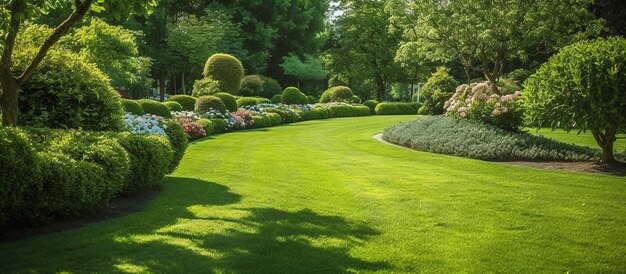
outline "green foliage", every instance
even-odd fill
[[[359,104],[361,100],[357,95],[353,95],[352,98],[351,103]]]
[[[261,96],[264,92],[264,82],[259,75],[248,75],[243,77],[241,81],[241,88],[237,95],[242,96]]]
[[[353,99],[354,94],[353,94],[351,89],[345,86],[336,86],[330,88],[323,93],[320,98],[320,103],[339,102],[351,103]]]
[[[279,65],[283,70],[285,75],[290,75],[294,77],[299,80],[325,80],[327,72],[324,68],[321,59],[315,56],[304,54],[304,61],[298,56],[291,54],[282,58],[283,62]]]
[[[271,113],[267,113],[267,117],[271,118],[270,119],[270,122],[271,126],[275,126],[280,125],[283,123],[282,117],[278,114],[277,113],[273,113],[269,112]]]
[[[270,117],[265,115],[261,116],[262,115],[253,115],[252,117],[255,123],[255,127],[258,128],[264,128],[272,126]]]
[[[165,137],[154,135],[136,135],[128,133],[122,133],[117,136],[119,142],[129,154],[131,166],[131,173],[128,178],[127,183],[123,188],[121,193],[125,195],[133,194],[141,190],[156,186],[160,186],[162,180],[165,175],[171,168],[174,162],[174,152],[169,140]]]
[[[167,100],[169,101],[176,102],[180,104],[182,107],[184,111],[193,111],[195,108],[195,104],[197,99],[195,97],[187,95],[174,95]]]
[[[220,92],[213,95],[214,96],[220,98],[221,100],[224,104],[226,108],[229,112],[236,112],[238,108],[237,99],[236,101],[235,97],[228,93],[224,93]]]
[[[213,122],[211,120],[207,119],[201,119],[196,122],[201,125],[205,131],[207,135],[207,136],[213,134],[215,130],[214,127],[215,127]]]
[[[121,99],[122,104],[124,111],[140,116],[145,115],[145,113],[142,108],[141,105],[134,100],[125,99]]]
[[[313,96],[309,95],[307,96],[308,104],[314,104],[318,103],[318,100]]]
[[[387,102],[376,104],[375,111],[376,115],[404,115],[417,114],[419,109],[422,107],[420,103],[410,103],[394,102],[392,103]]]
[[[167,101],[162,104],[166,105],[170,110],[171,111],[176,112],[183,111],[183,109],[182,105],[174,101]]]
[[[265,76],[258,76],[262,79],[263,83],[263,92],[258,95],[265,98],[273,98],[273,96],[278,95],[282,93],[283,89],[276,79],[275,81],[275,79]]]
[[[444,67],[438,67],[436,71],[431,76],[421,90],[421,99],[424,103],[425,109],[429,111],[423,114],[439,115],[444,113],[444,103],[454,94],[456,89],[459,85],[459,82],[449,75],[449,70]]]
[[[379,102],[375,100],[366,100],[363,104],[369,108],[370,108],[370,114],[375,114],[375,109]]]
[[[249,106],[257,105],[258,103],[258,98],[250,97],[239,97],[241,98],[237,99],[237,103],[238,107]]]
[[[212,109],[216,110],[222,113],[226,113],[226,107],[225,105],[219,97],[213,96],[202,96],[197,99],[195,106],[195,112],[198,113],[205,113]]]
[[[431,116],[385,129],[383,137],[386,141],[422,151],[486,160],[529,161],[587,161],[597,158],[598,152],[591,149],[563,143],[540,137],[534,136],[525,132],[515,132],[507,131],[491,125],[476,123],[465,120],[455,120],[451,118],[442,116]]]
[[[288,110],[275,108],[266,108],[264,109],[267,113],[272,114],[277,114],[280,116],[281,120],[281,124],[284,124],[297,122],[301,120],[301,118],[298,113],[292,110]],[[273,118],[271,119],[275,119],[277,118]]]
[[[197,98],[198,97],[212,95],[216,93],[221,92],[221,86],[219,82],[220,81],[212,80],[207,78],[203,78],[194,82],[192,93],[192,96]]]
[[[349,117],[368,116],[370,115],[370,111],[369,107],[362,105],[330,105],[326,107],[333,111],[333,117]]]
[[[167,118],[171,118],[172,117],[170,109],[163,103],[156,101],[148,99],[140,99],[142,100],[137,100],[138,103],[142,108],[146,114],[156,115],[159,116]]]
[[[88,130],[110,130],[117,131],[122,129],[124,113],[119,95],[111,87],[108,79],[98,68],[72,53],[65,51],[54,51],[49,54],[29,80],[22,85],[19,100],[19,124],[28,126],[58,128],[80,128]],[[23,52],[14,59],[15,67],[26,68],[29,54]]]
[[[272,97],[270,101],[274,104],[278,104],[282,102],[282,94],[277,94]]]
[[[227,132],[229,128],[227,123],[223,119],[219,119],[215,118],[216,119],[210,119],[213,125],[213,132],[216,133],[222,133]]]
[[[284,104],[294,104],[301,105],[308,104],[308,97],[297,88],[295,87],[289,87],[284,90],[281,98],[281,102]]]
[[[270,99],[264,98],[255,98],[257,102],[257,104],[270,104],[272,103]]]
[[[167,170],[167,174],[171,174],[178,166],[186,151],[188,143],[188,137],[183,128],[180,124],[173,122],[169,121],[164,123],[166,126],[165,131],[166,133],[173,152],[172,160]]]
[[[241,81],[244,75],[244,70],[240,61],[234,56],[226,54],[213,54],[207,61],[204,70],[205,77],[218,82],[220,92],[224,92],[232,94],[238,94],[241,87]]]

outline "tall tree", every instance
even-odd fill
[[[16,126],[18,111],[18,99],[20,86],[24,84],[35,71],[53,45],[59,41],[70,29],[74,25],[83,18],[89,10],[98,11],[107,10],[118,17],[129,13],[146,14],[150,12],[152,7],[156,5],[155,0],[136,0],[132,1],[122,0],[74,0],[71,12],[64,21],[57,26],[46,38],[29,64],[25,69],[17,71],[12,67],[12,62],[17,36],[23,23],[27,20],[52,10],[62,4],[68,3],[70,1],[58,0],[13,0],[0,7],[0,48],[2,52],[0,59],[0,83],[2,91],[0,95],[0,107],[2,111],[3,125],[8,126]]]
[[[392,21],[396,25],[403,27],[405,39],[415,44],[430,59],[439,61],[446,60],[451,56],[462,61],[469,79],[470,72],[478,71],[488,80],[496,93],[499,92],[496,84],[501,76],[506,72],[507,66],[512,60],[528,58],[530,54],[551,54],[558,48],[584,38],[597,35],[601,29],[601,23],[595,19],[588,9],[593,0],[506,0],[499,1],[487,0],[387,0],[387,9],[393,14]]]
[[[280,65],[286,75],[290,75],[294,76],[297,80],[297,85],[300,90],[300,81],[315,80],[322,80],[326,79],[327,73],[323,67],[322,60],[318,57],[306,54],[303,61],[300,57],[291,54],[283,58],[283,63]]]

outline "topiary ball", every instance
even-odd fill
[[[345,86],[336,86],[330,88],[324,92],[321,96],[320,101],[321,103],[338,102],[344,102],[348,103],[352,102],[354,94],[353,93],[350,88],[349,88]]]
[[[169,111],[174,111],[176,112],[183,111],[183,109],[182,105],[176,102],[172,101],[168,101],[163,103],[165,105],[171,110]]]
[[[277,94],[272,97],[270,101],[274,104],[278,104],[282,102],[282,96],[281,94]]]
[[[253,106],[258,104],[258,98],[248,97],[242,97],[238,99],[237,102],[238,107],[249,106]]]
[[[196,99],[195,97],[187,95],[175,95],[171,97],[170,97],[168,101],[176,102],[180,104],[182,107],[184,111],[193,111],[195,107]]]
[[[159,116],[167,118],[171,118],[172,116],[169,108],[164,104],[160,102],[148,99],[144,99],[136,101],[140,104],[140,105],[146,114],[156,115]]]
[[[128,99],[122,99],[122,104],[124,111],[136,115],[141,116],[145,115],[145,113],[142,108],[140,104],[137,101]]]
[[[310,104],[314,104],[318,103],[318,100],[313,96],[309,95],[308,97],[307,95],[308,103]]]
[[[214,96],[220,98],[226,107],[226,109],[230,112],[236,112],[238,108],[237,101],[234,96],[230,95],[232,94],[226,93],[221,92],[219,93],[214,94]]]
[[[195,112],[200,114],[208,112],[211,109],[217,110],[221,113],[225,113],[226,111],[226,107],[220,98],[215,96],[202,96],[197,99],[195,107]]]
[[[284,90],[282,95],[281,102],[284,104],[296,104],[301,105],[308,104],[308,97],[297,88],[295,87],[289,87]]]
[[[354,95],[353,94],[351,103],[355,103],[356,104],[360,103],[361,100],[358,96]]]
[[[375,109],[379,102],[375,100],[367,100],[362,104],[366,106],[370,109],[370,113],[372,114],[375,114]]]
[[[234,56],[226,54],[214,54],[206,62],[204,70],[204,76],[209,79],[219,82],[219,88],[221,92],[227,92],[233,94],[238,94],[241,87],[241,81],[244,75],[244,70],[240,61]]]
[[[261,96],[264,90],[264,86],[263,88],[264,82],[259,75],[250,75],[243,77],[243,78],[241,82],[241,88],[237,95],[242,96]]]

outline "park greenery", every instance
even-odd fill
[[[0,272],[322,272],[557,272],[619,272],[624,266],[623,205],[626,151],[623,139],[626,133],[626,2],[615,0],[250,0],[6,0],[0,6],[0,235],[14,242],[0,244]],[[160,191],[159,196],[140,213],[71,231],[18,240],[3,231],[26,233],[34,228],[79,220]],[[605,174],[577,174],[511,166],[498,162],[552,165]],[[85,240],[100,242],[103,246],[76,244]],[[94,254],[108,254],[99,262],[93,262]]]

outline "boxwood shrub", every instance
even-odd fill
[[[188,137],[184,130],[182,125],[174,122],[166,122],[166,126],[165,131],[167,133],[169,141],[173,151],[173,155],[171,163],[167,170],[167,174],[171,174],[178,166],[187,148],[188,142],[189,142]]]
[[[431,116],[390,127],[384,131],[383,137],[386,141],[418,150],[484,160],[531,161],[589,161],[598,158],[600,152],[590,148],[567,144],[545,138],[532,135],[526,132],[518,131],[507,131],[491,125],[475,123],[467,120],[456,120],[452,118],[443,116]]]
[[[297,88],[295,87],[289,87],[284,90],[281,98],[281,102],[284,104],[294,104],[301,105],[308,104],[308,97]]]
[[[308,104],[314,104],[318,103],[318,100],[313,96],[309,95],[307,96]]]
[[[207,119],[201,119],[197,121],[203,128],[205,131],[207,135],[207,136],[213,134],[215,130],[214,128],[214,124],[211,120]]]
[[[375,114],[375,109],[379,102],[375,100],[367,100],[362,104],[370,108],[370,114]]]
[[[271,98],[276,95],[280,94],[283,90],[283,89],[277,80],[274,79],[269,77],[260,75],[259,77],[263,80],[263,90],[262,94],[257,95],[266,98]]]
[[[282,118],[279,114],[275,113],[267,113],[268,118],[269,116],[271,126],[275,126],[283,124],[282,123]]]
[[[337,102],[352,103],[354,94],[351,89],[345,86],[336,86],[330,88],[323,93],[320,98],[321,103]]]
[[[220,98],[221,100],[224,104],[226,108],[229,112],[236,112],[238,108],[238,106],[237,101],[235,97],[228,93],[221,92],[213,95],[214,96]]]
[[[278,104],[282,102],[282,96],[281,94],[277,94],[272,97],[270,101],[274,104]]]
[[[418,114],[418,109],[422,106],[418,103],[399,103],[401,102],[390,103],[384,102],[386,103],[381,103],[376,106],[375,111],[376,115],[403,115]]]
[[[270,127],[271,125],[271,119],[268,117],[270,116],[253,115],[252,117],[255,123],[255,127],[257,128],[261,128]]]
[[[169,101],[176,102],[180,104],[182,107],[184,111],[194,111],[195,105],[197,99],[195,97],[187,95],[174,95],[167,100]]]
[[[131,165],[131,173],[122,189],[122,195],[128,195],[133,194],[141,190],[160,185],[163,178],[172,165],[174,153],[168,139],[164,137],[155,135],[136,135],[128,133],[122,133],[117,136],[119,142],[129,154]]]
[[[183,109],[182,105],[176,102],[172,101],[167,101],[162,104],[166,105],[170,110],[170,111],[174,111],[176,112],[183,111]]]
[[[274,108],[265,108],[265,111],[269,113],[273,113],[278,114],[281,118],[282,124],[291,123],[297,122],[301,120],[301,117],[294,111],[290,111]]]
[[[241,62],[235,56],[219,53],[221,54],[215,54],[210,57],[205,64],[204,73],[205,78],[218,81],[220,88],[219,87],[220,92],[226,92],[232,94],[238,94],[241,87],[241,81],[244,75],[244,69]]]
[[[330,105],[327,107],[333,111],[333,117],[351,117],[366,116],[370,115],[370,110],[367,106],[361,105]]]
[[[140,104],[136,102],[138,101],[127,99],[122,99],[122,103],[123,109],[127,112],[140,116],[145,115],[145,113],[142,108]]]
[[[241,98],[237,99],[237,103],[238,107],[249,106],[257,105],[258,103],[258,99],[253,97],[239,97]]]
[[[227,132],[229,128],[227,122],[222,119],[214,118],[209,120],[213,123],[213,132],[216,133],[222,133]]]
[[[213,96],[202,96],[197,99],[195,107],[195,112],[198,113],[205,113],[209,111],[210,109],[214,109],[222,113],[226,113],[226,107],[225,105],[219,97]]]
[[[137,101],[147,115],[148,114],[155,115],[167,118],[171,118],[172,117],[170,109],[164,104],[160,102],[148,99],[142,99]]]

